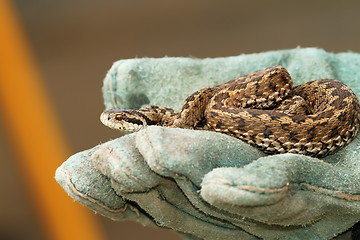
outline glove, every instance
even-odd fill
[[[149,126],[141,131],[124,136],[71,156],[56,172],[56,179],[68,194],[77,201],[95,211],[114,220],[132,220],[147,226],[171,228],[188,239],[330,239],[349,229],[360,220],[360,136],[356,137],[352,142],[336,154],[320,159],[294,154],[267,155],[236,138],[213,132]],[[103,90],[106,108],[138,108],[145,104],[180,108],[183,100],[194,91],[207,86],[211,86],[272,65],[283,65],[290,73],[296,85],[308,81],[323,78],[335,78],[344,82],[359,96],[360,92],[360,55],[353,53],[331,54],[319,49],[298,49],[278,51],[232,57],[208,59],[171,58],[155,59],[133,59],[116,62],[105,78]]]

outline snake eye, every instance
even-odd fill
[[[116,120],[121,121],[124,119],[124,118],[123,114],[116,114],[115,117]]]

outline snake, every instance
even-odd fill
[[[188,96],[179,112],[171,108],[159,106],[146,106],[139,109],[109,109],[101,113],[100,118],[101,122],[110,128],[129,132],[138,131],[150,125],[156,125],[166,127],[213,131],[230,135],[246,142],[251,145],[256,147],[268,154],[275,154],[290,153],[306,155],[321,158],[335,153],[353,140],[359,129],[360,117],[359,102],[353,91],[341,81],[333,79],[319,79],[294,86],[289,72],[282,66],[272,66],[215,86],[201,89]]]

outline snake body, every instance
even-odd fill
[[[195,92],[186,99],[180,112],[165,107],[155,106],[149,106],[134,110],[108,110],[103,112],[100,118],[103,124],[111,128],[128,131],[137,131],[148,125],[157,125],[161,126],[214,131],[231,135],[259,148],[269,154],[284,153],[288,152],[318,157],[324,157],[337,151],[350,142],[356,135],[359,129],[360,115],[359,102],[352,90],[342,82],[332,79],[323,79],[305,83],[294,87],[290,76],[286,69],[281,66],[273,66],[213,87],[205,88]]]

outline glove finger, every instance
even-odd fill
[[[112,188],[110,179],[98,171],[91,160],[95,151],[99,150],[99,146],[92,149],[77,153],[72,156],[57,169],[55,176],[56,180],[63,188],[67,192],[69,196],[83,205],[104,216],[117,221],[131,220],[139,222],[145,226],[155,226],[155,224],[145,215],[136,211],[135,207],[126,201],[123,197],[116,194],[113,188]]]
[[[226,166],[243,166],[266,154],[237,139],[226,135],[207,131],[196,131],[184,129],[166,128],[151,126],[139,132],[136,137],[136,145],[145,160],[153,171],[163,176],[175,178],[184,176],[191,180],[196,186],[200,186],[203,176],[214,168]]]
[[[140,153],[135,146],[135,133],[105,143],[99,146],[98,148],[91,157],[94,167],[104,175],[111,179],[112,187],[120,194],[130,192],[145,192],[150,190],[159,184],[161,177],[154,173],[148,166]]]
[[[263,222],[280,225],[300,225],[313,223],[332,211],[338,211],[342,209],[349,209],[349,203],[353,204],[349,213],[358,207],[360,202],[358,174],[352,172],[348,169],[339,169],[318,159],[292,154],[285,154],[276,156],[265,157],[241,168],[222,168],[216,169],[206,175],[202,183],[201,196],[209,203],[223,210]]]

